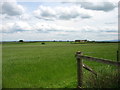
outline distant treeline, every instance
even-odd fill
[[[0,42],[0,44],[7,44],[12,43],[10,44],[15,43],[19,43],[17,44],[22,43],[37,43],[41,42],[39,43],[44,42],[69,42],[73,44],[78,44],[91,43],[120,43],[120,41],[93,41],[81,42],[69,41],[70,40],[65,41],[59,40],[60,41],[55,40],[57,41],[53,40],[55,41],[6,41]]]
[[[96,41],[96,43],[120,43],[120,41]]]

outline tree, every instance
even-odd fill
[[[23,40],[19,40],[19,42],[25,42]]]

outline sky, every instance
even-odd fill
[[[70,0],[66,2],[62,1],[56,2],[55,0],[50,2],[42,1],[27,1],[27,2],[23,0],[21,1],[12,0],[12,2],[8,1],[10,0],[5,0],[7,1],[0,2],[0,32],[2,35],[2,41],[17,41],[23,39],[21,40],[28,41],[33,41],[54,40],[84,40],[86,39],[91,41],[96,40],[94,41],[113,40],[117,40],[118,38],[118,0],[114,0],[114,1],[107,0],[107,2],[102,1],[100,2],[95,2],[94,0],[90,1],[91,0],[81,1],[78,2]]]

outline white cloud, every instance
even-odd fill
[[[19,21],[21,22],[16,22],[14,26],[14,29],[17,31],[28,31],[32,30],[32,28],[27,22]]]
[[[81,39],[98,40],[107,40],[116,38],[117,36],[112,33],[117,33],[117,27],[115,26],[93,26],[85,25],[78,28],[77,28],[73,26],[69,26],[69,27],[56,24],[55,23],[39,22],[33,25],[28,24],[30,23],[24,22],[20,21],[22,22],[12,23],[7,23],[3,25],[5,26],[1,26],[0,24],[0,27],[2,27],[3,33],[3,39],[6,40],[17,40],[21,39],[28,40],[70,40]],[[12,38],[13,37],[15,38]]]
[[[3,25],[0,25],[1,29],[0,27],[0,32],[4,33],[8,32],[6,33],[10,33],[14,31],[13,29],[14,25],[14,23],[6,23],[5,25],[1,24]]]
[[[82,8],[94,10],[101,11],[107,11],[105,12],[113,10],[116,6],[117,8],[117,4],[110,2],[81,2],[78,4],[80,4]]]
[[[27,22],[19,21],[20,22],[10,23],[5,23],[1,25],[0,23],[0,32],[5,33],[12,33],[17,32],[28,31],[32,30],[32,28]]]
[[[62,7],[58,6],[54,7],[55,8],[48,6],[39,6],[39,8],[32,13],[38,18],[41,19],[57,19],[66,20],[78,18],[84,18],[82,19],[86,18],[90,18],[91,17],[87,10],[84,9],[79,6],[74,5],[72,6],[68,6],[70,7],[66,6]]]
[[[26,13],[25,13],[21,15],[20,14],[20,19],[23,20],[29,20],[33,17],[32,16]]]
[[[9,15],[10,16],[14,16],[23,14],[25,11],[25,9],[20,5],[15,2],[3,2],[2,4],[1,2],[2,9],[0,13],[3,14]]]
[[[42,23],[38,23],[33,26],[34,28],[33,29],[40,31],[45,31],[52,32],[50,31],[56,32],[54,31],[58,32],[71,31],[71,30],[75,31],[76,29],[73,27],[67,27],[59,25],[54,24]]]
[[[31,24],[27,22],[19,21],[20,22],[10,23],[5,23],[4,25],[0,25],[1,28],[2,26],[1,32],[5,33],[9,33],[12,32],[10,33],[17,32],[30,31],[34,32],[43,33],[67,33],[80,32],[78,33],[86,32],[93,33],[97,33],[101,32],[99,33],[105,32],[109,33],[113,32],[117,32],[118,28],[115,26],[107,26],[105,25],[101,27],[102,26],[92,26],[86,25],[78,27],[77,28],[73,26],[69,26],[69,27],[56,24],[55,23],[39,22],[33,25],[31,25]]]
[[[86,32],[98,33],[101,32],[101,33],[104,32],[109,32],[107,33],[112,32],[117,32],[118,30],[119,29],[115,26],[101,26],[103,27],[99,26],[86,26],[82,27],[82,30]]]

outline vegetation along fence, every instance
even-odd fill
[[[82,59],[85,59],[86,60],[99,62],[112,65],[120,67],[120,62],[118,62],[118,51],[117,54],[117,62],[109,60],[101,59],[93,57],[87,56],[85,56],[81,53],[83,52],[78,51],[78,53],[77,51],[75,55],[77,62],[77,74],[78,86],[76,87],[81,88],[82,86],[82,84],[83,80],[82,82],[83,74],[82,68],[84,68],[96,75],[98,74],[88,66],[84,64],[83,65]]]

